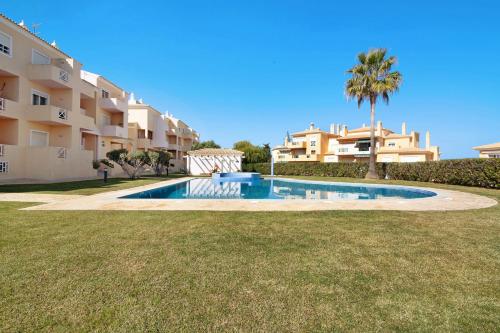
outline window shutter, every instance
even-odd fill
[[[48,133],[40,132],[36,131],[32,131],[31,134],[31,138],[30,143],[31,141],[31,146],[48,146]]]
[[[1,31],[0,33],[0,44],[5,46],[10,47],[11,42],[11,38],[3,33]]]
[[[32,57],[32,63],[35,64],[49,64],[51,63],[50,58],[35,50],[33,50]]]

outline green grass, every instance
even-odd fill
[[[53,183],[43,184],[26,184],[0,185],[0,193],[20,193],[31,192],[51,194],[90,195],[110,191],[120,190],[140,186],[151,184],[173,178],[183,177],[185,175],[178,175],[174,174],[169,176],[155,177],[151,176],[138,179],[116,178],[110,178],[106,183],[102,179],[96,180],[91,180]]]
[[[19,211],[23,203],[0,203],[0,332],[37,331],[55,332],[82,331],[116,332],[215,331],[439,331],[499,332],[500,327],[500,205],[486,209],[457,212],[389,212],[385,211],[279,212],[89,212]],[[459,188],[466,190],[500,199],[500,191],[481,189]],[[438,185],[443,188],[458,189],[453,186]]]

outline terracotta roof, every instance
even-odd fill
[[[215,156],[232,155],[243,155],[243,152],[237,150],[231,149],[227,149],[207,148],[203,148],[205,149],[201,149],[187,152],[188,155],[193,156],[204,156],[211,155]]]
[[[22,27],[16,22],[2,13],[0,13],[0,16],[17,27],[20,31],[24,31],[30,34],[31,36],[44,43],[49,47],[61,53],[67,57],[71,58],[73,58],[61,50],[59,48],[55,47],[45,40],[41,38],[29,30]]]
[[[473,147],[474,150],[489,150],[500,149],[500,142],[495,143],[489,144]]]

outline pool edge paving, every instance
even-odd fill
[[[139,210],[167,210],[186,211],[195,210],[218,211],[314,211],[337,210],[389,210],[412,211],[437,211],[477,209],[490,207],[498,204],[495,200],[484,196],[457,191],[423,187],[392,185],[382,185],[390,187],[403,187],[434,192],[438,195],[432,197],[415,199],[402,199],[398,198],[367,200],[333,200],[311,199],[278,200],[268,199],[142,199],[125,199],[119,198],[135,193],[154,189],[187,181],[196,177],[186,177],[133,188],[102,193],[89,196],[68,199],[25,208],[22,210],[103,210],[116,211]],[[296,180],[283,177],[279,177],[275,179]],[[382,186],[379,184],[362,184],[372,186]],[[330,182],[310,181],[324,183],[341,183],[339,182]]]

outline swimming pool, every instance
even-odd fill
[[[389,198],[412,199],[431,197],[437,194],[433,192],[409,187],[363,184],[333,183],[278,179],[261,179],[250,181],[217,182],[209,178],[195,178],[186,181],[162,187],[136,193],[121,197],[128,199],[254,199],[273,199],[280,200],[295,199],[328,200],[378,199]]]

